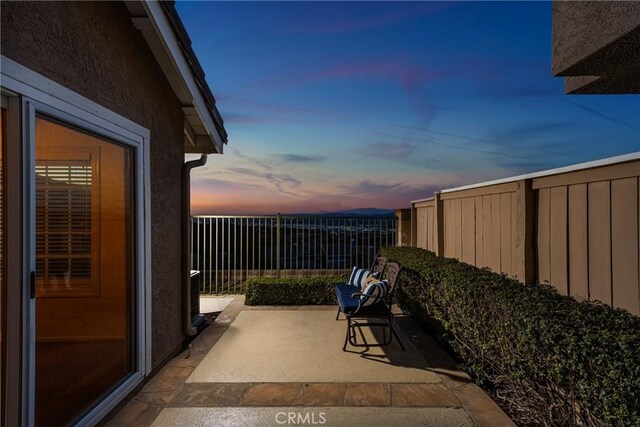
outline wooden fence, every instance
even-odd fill
[[[412,202],[411,219],[411,244],[471,264],[507,274],[527,283],[548,282],[561,293],[580,299],[593,299],[640,314],[640,152],[629,155],[526,175],[442,191],[429,198]]]

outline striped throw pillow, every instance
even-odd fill
[[[358,288],[361,288],[365,280],[371,275],[372,275],[370,270],[354,267],[348,282],[349,285],[354,286]],[[374,277],[379,277],[379,273],[373,273]]]
[[[384,280],[369,284],[362,294],[361,298],[360,307],[364,307],[372,305],[381,300],[377,298],[384,298],[387,293],[389,288],[389,284],[388,280]]]
[[[364,292],[367,287],[371,284],[380,281],[380,280],[377,274],[370,274],[363,282],[361,288],[361,292]]]

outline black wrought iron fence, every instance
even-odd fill
[[[192,269],[202,271],[201,293],[232,293],[241,292],[248,276],[303,276],[348,273],[354,265],[369,266],[381,247],[396,245],[396,217],[341,217],[272,215],[268,216],[192,216]]]

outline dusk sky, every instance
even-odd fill
[[[210,156],[206,167],[192,171],[192,213],[197,214],[258,214],[320,212],[369,207],[392,208],[408,207],[411,200],[430,196],[436,190],[633,152],[640,150],[640,97],[628,95],[563,95],[563,79],[551,76],[551,2],[318,2],[179,2],[177,6],[213,91],[230,139],[223,156]]]

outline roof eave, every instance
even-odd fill
[[[222,118],[215,105],[215,99],[204,78],[204,72],[191,48],[189,39],[172,4],[143,0],[145,1],[126,2],[136,28],[141,31],[159,65],[181,103],[185,114],[184,133],[185,153],[223,153],[223,144],[227,143],[227,135]]]

